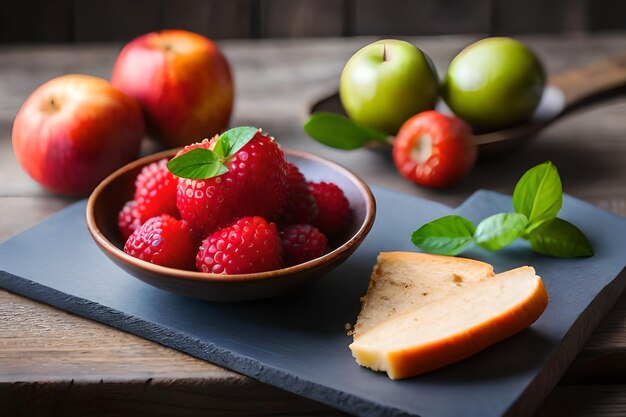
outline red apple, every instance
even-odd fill
[[[34,91],[21,107],[14,121],[12,136],[14,150],[18,161],[30,176],[52,192],[72,196],[82,196],[88,194],[104,178],[118,168],[136,158],[144,132],[143,118],[139,104],[131,97],[116,89],[107,80],[85,75],[65,75],[48,81]]]
[[[227,128],[233,106],[234,92],[233,82],[228,62],[216,45],[207,38],[191,32],[180,30],[167,30],[145,34],[135,39],[125,46],[116,60],[111,84],[139,100],[146,115],[150,131],[166,145],[172,147],[181,146],[207,138],[221,132]]]

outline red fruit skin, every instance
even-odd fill
[[[404,123],[394,141],[393,148],[393,158],[396,166],[401,175],[422,186],[436,188],[444,187],[454,184],[470,172],[477,158],[477,147],[473,140],[471,130],[468,124],[458,118],[444,115],[435,111],[427,111],[415,115]],[[427,144],[429,137],[431,145]]]
[[[174,176],[167,168],[168,159],[165,158],[145,166],[138,175],[135,182],[135,190],[134,199],[136,203],[141,223],[152,217],[162,214],[168,214],[178,218],[179,214],[176,204],[176,197],[178,181],[178,177]]]
[[[150,129],[163,143],[171,147],[183,146],[195,140],[222,132],[228,126],[234,101],[234,84],[229,65],[226,58],[212,41],[198,34],[182,30],[164,30],[146,34],[134,39],[123,48],[114,65],[112,77],[113,85],[137,99],[140,103],[146,115]]]
[[[290,225],[284,229],[281,234],[285,264],[288,266],[297,265],[322,256],[328,252],[329,248],[326,236],[316,228],[308,224]]]
[[[342,191],[336,184],[332,183],[321,182],[319,183],[309,183],[309,187],[316,202],[318,213],[312,223],[323,232],[327,237],[336,237],[347,229],[351,216],[349,202]]]
[[[261,133],[257,133],[244,147],[226,161],[228,172],[219,176],[203,180],[179,179],[177,191],[177,205],[182,218],[201,234],[205,236],[220,227],[226,226],[242,216],[260,216],[271,221],[277,220],[283,212],[287,201],[287,168],[283,153],[277,143]],[[203,142],[202,147],[213,147],[214,141]]]
[[[133,200],[126,202],[122,209],[118,215],[118,226],[121,236],[125,242],[132,233],[140,227],[141,227],[142,223],[140,214],[137,208],[137,202]]]
[[[290,162],[286,162],[287,166],[287,190],[287,203],[283,214],[280,219],[280,224],[286,225],[310,223],[317,214],[318,211],[316,203],[305,178],[298,168]]]
[[[126,253],[136,258],[158,265],[180,269],[192,270],[194,265],[194,256],[196,252],[195,237],[186,222],[177,220],[171,216],[164,214],[149,219],[129,237],[124,247]]]
[[[177,157],[193,149],[199,148],[208,149],[214,149],[215,143],[219,139],[219,135],[214,135],[210,140],[206,138],[200,142],[196,142],[185,146],[177,152],[175,156]]]
[[[269,223],[260,216],[244,217],[227,227],[217,230],[207,238],[203,240],[196,257],[196,266],[199,271],[220,274],[243,274],[274,270],[282,268],[282,250],[280,238],[274,223]]]
[[[103,79],[85,75],[66,75],[52,79],[35,90],[23,104],[14,121],[12,135],[13,146],[16,158],[29,175],[51,192],[76,197],[87,195],[109,174],[137,157],[144,132],[143,117],[138,103],[131,97],[116,89]]]

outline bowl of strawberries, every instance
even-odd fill
[[[187,296],[213,301],[241,301],[278,296],[322,276],[339,265],[353,253],[369,232],[374,222],[376,207],[374,197],[366,184],[349,170],[322,158],[308,153],[281,148],[275,140],[256,128],[245,126],[231,129],[218,136],[182,148],[160,152],[132,162],[107,177],[92,193],[87,204],[87,226],[97,245],[113,262],[132,275],[153,286]]]

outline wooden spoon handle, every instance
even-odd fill
[[[565,96],[565,108],[564,113],[576,107],[600,100],[626,87],[626,54],[621,54],[593,62],[586,66],[550,76],[547,83],[560,88]]]

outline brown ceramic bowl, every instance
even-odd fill
[[[374,197],[366,184],[349,170],[322,158],[303,152],[285,149],[286,158],[297,166],[309,181],[330,181],[341,187],[350,203],[352,220],[347,232],[333,244],[331,252],[321,257],[302,264],[278,270],[250,274],[224,275],[175,269],[152,264],[132,257],[123,251],[124,244],[117,229],[117,216],[125,202],[133,198],[135,179],[141,168],[150,163],[175,154],[177,150],[169,150],[145,157],[122,167],[104,180],[93,192],[88,201],[86,215],[88,229],[101,250],[115,263],[130,274],[153,286],[187,296],[213,301],[239,301],[266,298],[280,295],[324,275],[342,263],[354,252],[364,239],[373,225],[376,207]]]

